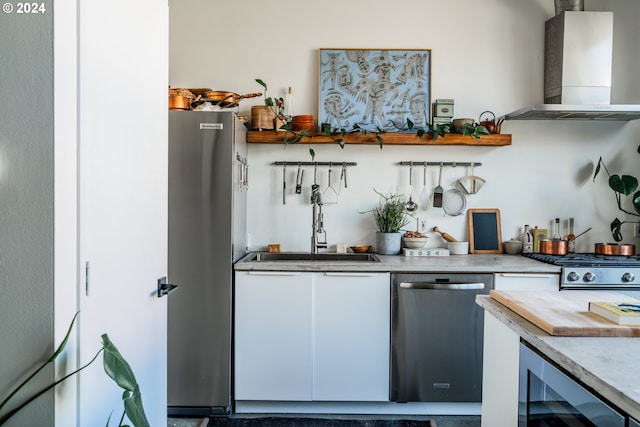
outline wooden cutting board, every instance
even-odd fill
[[[508,291],[490,290],[490,296],[551,335],[562,336],[601,336],[640,337],[640,326],[622,326],[589,312],[588,307],[590,301],[628,302],[639,302],[628,295],[612,292],[577,291]]]

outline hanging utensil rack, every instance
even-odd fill
[[[445,167],[450,166],[455,167],[459,166],[463,167],[468,166],[466,167],[477,166],[482,166],[482,162],[438,162],[416,161],[402,161],[397,164],[403,166],[425,166],[423,167],[430,166],[441,166]]]
[[[304,161],[300,162],[296,161],[276,161],[271,164],[277,166],[334,166],[336,167],[345,165],[346,166],[357,166],[357,162],[351,162],[335,161],[331,162],[325,161],[321,162],[309,161]]]

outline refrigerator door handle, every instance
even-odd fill
[[[168,277],[164,276],[157,280],[157,297],[159,298],[169,294],[178,288],[178,285],[175,285],[167,283],[167,278]]]

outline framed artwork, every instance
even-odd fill
[[[329,49],[321,48],[319,52],[319,124],[329,124],[332,129],[341,129],[352,130],[355,125],[369,131],[383,130],[389,132],[408,131],[407,119],[414,123],[414,127],[426,127],[431,120],[431,49],[390,50],[382,49]]]

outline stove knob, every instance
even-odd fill
[[[567,276],[567,280],[571,282],[574,282],[579,280],[580,278],[579,274],[575,272],[570,272]]]
[[[588,272],[584,274],[583,280],[586,282],[593,282],[596,278],[595,274],[590,272]]]
[[[627,283],[633,282],[635,279],[635,278],[634,274],[628,272],[623,274],[622,279],[621,277],[622,282]]]

